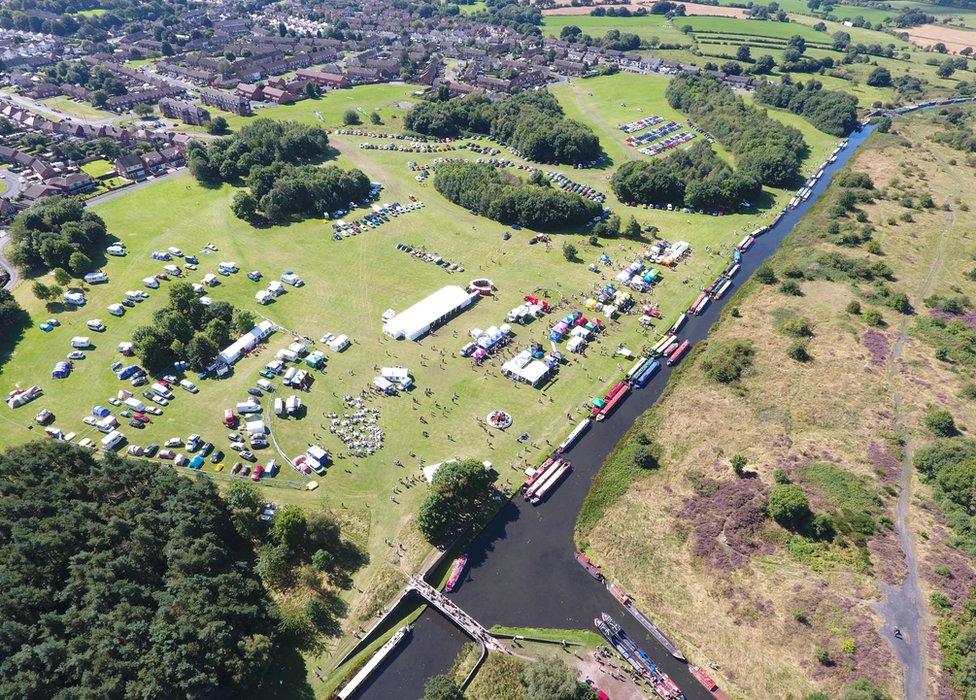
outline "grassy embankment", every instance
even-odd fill
[[[972,425],[976,407],[957,393],[972,374],[972,366],[936,361],[934,345],[910,335],[900,359],[890,368],[888,355],[901,329],[917,324],[890,307],[902,291],[923,319],[928,312],[922,299],[930,294],[973,293],[971,240],[974,175],[959,153],[932,142],[932,114],[898,121],[892,134],[875,134],[849,168],[869,175],[876,189],[843,217],[836,207],[846,188],[835,182],[770,263],[778,281],[768,286],[753,280],[743,286],[713,332],[673,378],[664,398],[636,424],[601,469],[578,521],[577,540],[612,578],[621,582],[697,663],[717,662],[720,683],[745,696],[804,695],[818,688],[834,695],[847,680],[867,676],[896,696],[900,693],[900,672],[888,646],[879,637],[871,601],[880,599],[879,582],[897,583],[904,574],[904,560],[892,530],[902,442],[912,449],[930,440],[921,419],[933,407],[947,407],[962,425]],[[943,558],[959,558],[937,518],[928,488],[915,482],[909,523],[920,553],[923,598],[947,586],[935,575]],[[768,518],[765,508],[769,492],[785,479],[801,487],[813,510],[831,523],[836,535],[815,535],[806,527],[785,528]],[[751,357],[734,368],[741,376],[724,385],[708,370],[742,342],[752,346]],[[660,468],[644,474],[633,465],[633,452],[644,441],[658,454]],[[894,432],[893,389],[900,397],[904,432]],[[730,458],[740,454],[748,460],[743,477],[734,475]],[[857,280],[837,258],[857,261]],[[793,360],[798,343],[808,352],[808,362]],[[925,623],[934,648],[934,619],[930,611]],[[783,282],[794,282],[802,296],[782,291]],[[931,672],[932,694],[945,679]],[[872,226],[870,242],[863,237],[865,225]]]

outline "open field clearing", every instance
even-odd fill
[[[231,129],[236,129],[249,121],[260,117],[281,120],[289,120],[331,128],[342,126],[344,113],[351,109],[358,110],[363,124],[369,124],[369,113],[376,110],[383,120],[382,128],[395,131],[402,130],[402,116],[417,99],[412,95],[419,87],[401,83],[385,83],[357,87],[351,90],[329,91],[321,99],[303,100],[292,105],[275,105],[256,109],[254,116],[244,117],[207,106],[213,116],[221,115],[226,118]]]
[[[585,33],[595,38],[602,38],[608,31],[616,30],[622,33],[631,33],[649,41],[656,37],[660,43],[691,45],[691,39],[682,33],[662,15],[649,15],[641,17],[595,17],[584,14],[578,15],[559,14],[545,16],[542,27],[543,34],[559,37],[564,26],[577,26]]]
[[[811,44],[830,43],[830,36],[814,31],[811,27],[799,26],[793,22],[788,23],[721,17],[690,17],[674,19],[677,27],[691,26],[695,33],[705,34],[740,35],[746,36],[767,37],[786,40],[795,35],[799,35]]]
[[[695,3],[681,3],[685,9],[685,16],[694,16],[746,17],[746,9],[735,7],[725,7],[718,5],[711,5]],[[542,14],[547,17],[558,16],[581,16],[590,15],[594,8],[590,6],[574,6],[567,4],[557,4],[556,7],[544,9]],[[613,5],[617,9],[626,7],[632,12],[641,9],[647,9],[646,5],[636,4],[631,3],[630,5]],[[646,15],[651,16],[664,17],[661,15]],[[625,17],[620,19],[629,19]]]
[[[88,104],[70,99],[65,96],[57,96],[40,100],[41,103],[46,105],[51,108],[58,110],[70,116],[74,116],[87,120],[93,120],[108,119],[118,116],[111,112],[100,110]]]
[[[922,299],[931,294],[974,293],[974,283],[963,274],[972,267],[974,172],[949,165],[959,153],[932,142],[932,116],[919,115],[896,123],[892,134],[875,134],[848,168],[873,180],[875,198],[855,205],[873,227],[871,254],[853,245],[838,245],[830,222],[851,229],[853,216],[836,218],[835,205],[847,187],[836,181],[770,262],[777,278],[798,284],[800,297],[754,279],[744,286],[692,360],[675,375],[662,401],[639,421],[604,466],[580,520],[577,538],[607,575],[632,593],[689,655],[714,662],[720,683],[743,697],[804,696],[816,689],[835,697],[844,683],[868,677],[894,697],[902,696],[900,667],[888,642],[893,628],[874,611],[884,584],[897,586],[906,576],[905,560],[894,531],[902,438],[911,451],[931,441],[922,419],[932,407],[947,408],[961,425],[973,425],[976,405],[957,396],[972,367],[934,360],[935,348],[910,334],[900,358],[892,364],[888,353],[913,320],[880,303],[870,282],[852,282],[825,267],[825,253],[888,265],[891,290],[905,292],[920,316],[929,314]],[[940,546],[952,564],[951,580],[972,580],[972,569],[957,552],[945,553],[950,535],[938,523],[929,488],[913,478],[909,505],[909,536],[918,552],[923,631],[908,644],[929,651],[928,697],[945,695],[947,679],[936,671],[939,659],[934,612],[929,606],[930,593],[947,590],[946,578],[937,576]],[[835,522],[834,536],[825,537],[779,525],[765,511],[769,494],[786,480],[800,487],[814,512]],[[708,367],[743,341],[752,350],[737,379],[719,381]],[[632,457],[640,435],[656,454],[659,468],[641,474]],[[810,357],[803,363],[790,358],[791,347],[801,342]],[[744,473],[737,477],[729,463],[736,454],[745,457]],[[929,195],[937,206],[905,208]],[[871,328],[869,312],[880,312],[883,324]],[[951,605],[961,605],[967,592],[950,594]],[[607,502],[601,494],[623,493]],[[850,312],[854,300],[863,311]]]
[[[227,453],[221,471],[208,461],[200,471],[225,484],[234,459],[221,420],[225,409],[244,399],[263,366],[292,341],[292,332],[317,342],[325,332],[349,334],[353,345],[340,354],[327,350],[326,369],[314,371],[310,391],[298,392],[307,411],[301,419],[270,416],[269,403],[294,391],[279,385],[262,400],[276,445],[258,454],[259,464],[274,456],[284,470],[264,483],[268,500],[336,511],[370,559],[342,597],[349,609],[345,633],[368,621],[429,552],[412,521],[425,488],[402,486],[401,479],[419,476],[421,466],[456,457],[491,460],[504,483],[519,483],[523,466],[537,462],[569,429],[567,418],[592,396],[603,393],[630,362],[613,354],[619,344],[637,352],[658,337],[654,327],[644,331],[633,316],[620,317],[584,356],[573,355],[543,391],[501,377],[498,357],[480,366],[457,354],[471,330],[504,323],[507,311],[532,292],[572,310],[615,273],[612,267],[595,274],[586,267],[604,253],[616,264],[634,259],[644,246],[629,240],[602,240],[595,245],[579,234],[554,234],[550,244],[528,245],[533,232],[522,229],[503,241],[505,227],[456,207],[436,193],[430,180],[418,183],[407,162],[429,163],[439,156],[477,158],[471,151],[424,154],[360,149],[361,144],[390,141],[332,134],[340,167],[356,166],[385,186],[379,201],[408,203],[412,195],[426,205],[356,237],[335,241],[329,221],[314,219],[257,229],[230,214],[235,187],[204,188],[184,174],[96,205],[112,236],[127,244],[128,256],[94,261],[109,275],[109,283],[86,287],[86,307],[46,306],[31,294],[29,280],[16,290],[17,299],[31,313],[32,327],[0,347],[2,387],[39,383],[46,393],[29,407],[2,413],[1,446],[23,443],[41,433],[31,418],[42,407],[53,411],[58,428],[97,440],[102,436],[81,419],[129,383],[117,380],[108,365],[119,357],[115,348],[165,304],[168,281],[118,319],[105,309],[164,266],[149,253],[175,246],[200,258],[199,269],[186,274],[195,283],[225,260],[235,261],[242,271],[219,279],[206,295],[266,317],[281,328],[254,352],[239,361],[228,379],[198,381],[199,395],[182,391],[144,431],[122,426],[130,444],[163,443],[167,438],[197,433]],[[661,304],[660,329],[669,325],[726,262],[733,244],[783,206],[790,194],[773,190],[763,203],[764,211],[720,217],[626,207],[612,200],[607,203],[625,219],[632,214],[670,240],[688,240],[694,252],[650,292],[636,297]],[[653,113],[684,122],[664,101],[665,78],[617,75],[559,87],[555,91],[570,116],[591,122],[615,162],[639,156],[623,143],[618,125]],[[473,278],[489,278],[497,287],[497,296],[484,299],[420,342],[395,341],[381,334],[381,315],[389,308],[400,310],[447,284],[465,285]],[[369,457],[356,458],[329,429],[329,413],[344,413],[343,396],[367,389],[379,366],[409,367],[417,389],[396,397],[369,397],[368,406],[378,408],[384,447]],[[336,127],[346,109],[379,110],[385,124],[377,132],[397,132],[412,85],[358,87],[287,107],[261,109],[260,115],[302,121]],[[311,493],[302,489],[307,480],[283,462],[315,442],[332,452],[335,463]],[[90,336],[95,346],[64,381],[49,379],[51,365],[70,351],[69,339],[77,335]],[[808,173],[837,142],[791,114],[775,115],[803,130],[811,146]],[[289,269],[306,281],[265,307],[255,303],[255,293]],[[545,341],[553,316],[514,328],[513,352],[532,340]],[[463,265],[465,271],[452,273],[395,249],[400,241]],[[556,167],[572,179],[608,192],[611,169],[578,170]],[[498,408],[511,412],[516,423],[506,432],[482,429],[480,420]],[[331,670],[330,654],[348,648],[355,640],[346,635],[307,662]],[[338,679],[319,680],[308,668],[296,674],[319,692],[331,688]],[[560,249],[564,239],[578,247],[581,262],[567,263]],[[36,327],[45,318],[56,318],[62,326],[47,334]],[[105,333],[86,330],[87,319],[104,319]],[[260,284],[244,276],[251,269],[264,273]],[[396,555],[392,542],[406,547]]]
[[[98,159],[82,165],[81,169],[90,176],[97,179],[107,175],[115,170],[115,166],[111,163],[103,159]]]

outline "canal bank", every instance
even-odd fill
[[[657,401],[670,378],[671,368],[664,368],[645,389],[638,390],[607,419],[593,427],[565,456],[574,464],[573,474],[540,506],[532,506],[518,497],[509,503],[466,550],[469,556],[468,572],[461,586],[450,597],[484,626],[498,625],[593,629],[593,619],[605,611],[622,623],[630,636],[639,641],[655,663],[679,685],[688,699],[712,697],[689,673],[688,665],[673,658],[638,625],[612,596],[575,561],[573,536],[577,516],[593,479],[605,459],[634,421]],[[448,635],[431,633],[414,636],[404,650],[360,697],[378,698],[422,696],[425,678],[448,670],[462,644]],[[839,154],[835,163],[824,166],[824,175],[814,186],[812,195],[796,208],[785,213],[776,226],[759,238],[742,259],[738,282],[743,282],[773,253],[874,129],[870,127],[851,135],[848,147]],[[702,341],[730,298],[726,296],[689,320],[680,338],[696,343]],[[438,625],[437,616],[425,612],[414,628],[419,631]],[[707,620],[701,620],[702,629],[688,631],[695,635],[707,635]],[[691,658],[691,663],[705,663],[709,660]],[[644,610],[653,620],[654,609]],[[770,212],[767,221],[776,215]]]

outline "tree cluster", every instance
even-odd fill
[[[451,462],[441,465],[436,472],[431,483],[429,492],[420,506],[417,521],[419,530],[430,543],[442,544],[462,532],[483,515],[493,491],[491,487],[496,474],[478,460],[471,459],[458,462]]]
[[[600,145],[597,137],[587,125],[564,118],[562,109],[552,94],[547,91],[523,92],[494,102],[481,95],[474,95],[444,100],[432,100],[419,103],[406,115],[405,128],[419,133],[441,137],[455,137],[465,133],[486,134],[498,141],[506,143],[529,159],[537,162],[577,164],[594,160],[600,155]]]
[[[742,169],[735,171],[713,152],[709,144],[700,141],[687,150],[676,150],[662,158],[651,160],[637,160],[625,162],[614,174],[611,183],[614,192],[622,201],[642,204],[684,206],[699,211],[736,211],[742,202],[754,199],[761,191],[762,180],[759,176]]]
[[[784,82],[777,84],[764,82],[756,90],[756,98],[760,103],[779,108],[784,108],[805,118],[821,131],[836,136],[845,136],[851,133],[858,124],[857,107],[857,98],[841,91],[824,90],[818,81],[811,80],[804,83],[789,84]]]
[[[0,337],[7,338],[13,337],[16,330],[24,325],[28,321],[28,317],[26,313],[20,306],[10,291],[5,289],[0,289]]]
[[[256,320],[249,311],[235,308],[227,302],[218,301],[208,305],[201,304],[197,293],[189,282],[180,281],[173,284],[169,291],[169,304],[155,312],[151,324],[136,328],[132,336],[135,351],[149,371],[160,372],[170,369],[175,361],[185,359],[195,370],[203,370],[216,358],[219,351],[229,343],[233,333],[240,335],[252,329]]]
[[[487,164],[449,163],[437,169],[434,180],[435,189],[452,202],[504,224],[516,224],[538,230],[561,230],[580,225],[593,218],[601,212],[601,206],[576,194],[541,185],[528,184],[511,175],[504,175],[497,169]]]
[[[224,697],[244,694],[259,683],[271,657],[274,611],[268,595],[247,563],[253,552],[231,526],[226,509],[210,479],[190,480],[146,461],[130,461],[110,456],[99,462],[89,451],[61,442],[47,441],[12,450],[0,456],[0,551],[4,564],[0,573],[5,593],[0,604],[3,632],[0,636],[0,694],[4,697]]]
[[[55,196],[40,199],[17,216],[10,229],[12,244],[11,261],[20,268],[38,270],[61,267],[66,268],[71,266],[71,259],[74,254],[90,251],[103,241],[106,231],[105,223],[96,213],[86,210],[82,200],[72,197]]]
[[[756,178],[764,184],[775,186],[791,186],[800,177],[799,166],[808,148],[800,131],[772,119],[761,109],[748,105],[727,86],[707,76],[679,75],[672,79],[665,93],[670,105],[688,114],[737,156],[738,170],[749,178]]]
[[[242,219],[252,219],[258,210],[267,221],[282,222],[294,216],[318,216],[347,206],[350,201],[358,202],[368,195],[370,187],[370,179],[359,169],[343,170],[335,166],[291,165],[278,160],[270,165],[253,166],[245,181],[251,192],[237,192],[233,206],[234,213]]]
[[[323,129],[294,122],[282,122],[265,119],[259,119],[241,128],[235,135],[211,141],[205,145],[200,142],[192,142],[188,158],[188,167],[200,183],[231,182],[247,177],[255,166],[267,166],[277,162],[292,164],[312,163],[321,160],[329,154],[328,136]]]

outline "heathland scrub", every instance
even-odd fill
[[[906,559],[893,529],[903,440],[909,449],[932,440],[921,425],[931,407],[946,407],[961,425],[972,425],[976,407],[959,393],[973,371],[968,366],[936,360],[936,346],[910,334],[898,361],[889,356],[902,321],[893,301],[903,291],[921,318],[929,313],[920,295],[973,293],[971,249],[966,237],[974,222],[976,179],[969,170],[950,164],[960,154],[932,141],[934,115],[926,113],[898,121],[891,134],[876,133],[847,168],[873,180],[871,195],[842,217],[836,206],[853,186],[840,174],[769,264],[778,281],[767,285],[753,279],[737,293],[709,337],[675,376],[662,401],[639,420],[631,440],[643,435],[659,456],[660,468],[648,474],[632,467],[635,443],[621,442],[603,467],[580,516],[576,540],[672,634],[689,657],[716,664],[720,684],[749,697],[826,692],[832,696],[854,678],[870,678],[894,696],[902,696],[902,669],[890,644],[892,628],[873,611],[883,584],[898,585],[905,576]],[[937,625],[927,602],[934,591],[961,605],[965,594],[946,584],[943,568],[962,581],[973,575],[972,560],[951,547],[950,536],[938,523],[930,490],[912,477],[912,494],[905,523],[918,554],[924,631],[906,642],[930,652],[929,664],[939,661],[931,643]],[[770,492],[787,481],[801,488],[816,518],[786,528],[768,518],[765,507]],[[739,365],[740,377],[724,385],[708,367],[744,343],[753,349]],[[837,260],[858,259],[889,279],[854,279]],[[853,242],[845,233],[867,223],[873,227],[870,241]],[[947,679],[930,671],[926,695],[936,696]],[[901,397],[900,424],[893,423],[892,388]],[[781,292],[782,281],[795,281],[801,296]],[[731,467],[739,454],[746,459],[741,477]],[[945,206],[951,209],[954,225],[947,227]]]
[[[32,296],[29,283],[20,284],[15,295],[33,318],[22,339],[0,343],[3,388],[40,383],[46,395],[28,408],[2,414],[1,446],[23,443],[39,434],[31,418],[42,406],[52,410],[62,430],[98,438],[80,419],[123,387],[108,367],[118,356],[114,348],[165,304],[167,283],[118,319],[105,309],[162,267],[149,253],[174,245],[201,258],[200,269],[188,277],[197,282],[221,260],[235,260],[243,272],[224,278],[207,295],[267,317],[283,328],[261,351],[238,362],[230,379],[199,382],[200,394],[179,393],[175,401],[145,431],[123,428],[131,443],[160,443],[175,435],[201,434],[230,455],[221,420],[223,410],[244,398],[258,371],[295,333],[317,339],[327,332],[348,334],[355,344],[343,354],[329,353],[328,365],[303,399],[309,410],[304,420],[271,420],[275,438],[287,455],[296,455],[313,441],[337,454],[346,450],[328,430],[326,413],[343,411],[341,396],[366,388],[379,365],[397,364],[410,368],[419,388],[412,396],[375,400],[387,446],[369,458],[338,460],[313,493],[289,487],[303,483],[289,468],[263,486],[266,497],[274,502],[335,510],[371,559],[341,595],[349,607],[344,636],[308,659],[330,671],[333,658],[355,641],[348,633],[369,621],[429,552],[412,522],[425,488],[400,488],[400,479],[419,476],[420,465],[458,456],[492,460],[503,483],[518,484],[523,466],[534,463],[569,430],[566,416],[594,395],[604,392],[629,363],[612,355],[619,343],[637,352],[654,341],[727,261],[732,246],[786,203],[788,192],[771,191],[765,211],[720,217],[628,208],[611,200],[609,204],[624,219],[633,214],[642,225],[655,225],[664,239],[689,241],[694,251],[689,260],[670,272],[646,300],[659,302],[665,318],[645,334],[632,316],[611,323],[605,338],[583,358],[572,358],[549,389],[536,391],[504,379],[495,364],[476,369],[471,360],[455,356],[471,328],[503,323],[506,311],[531,293],[575,300],[603,281],[585,266],[605,253],[617,264],[636,258],[642,246],[627,240],[602,240],[593,245],[582,234],[555,235],[551,246],[527,244],[531,231],[515,231],[510,241],[503,240],[504,227],[455,207],[435,192],[430,181],[418,183],[406,164],[412,160],[428,164],[440,155],[360,150],[361,137],[331,136],[342,167],[356,166],[386,186],[380,200],[407,202],[412,194],[427,205],[354,238],[334,242],[329,221],[314,219],[257,229],[230,214],[235,187],[203,188],[188,175],[168,179],[96,205],[111,235],[127,243],[128,257],[95,260],[110,277],[110,283],[87,288],[88,305],[79,309],[49,308]],[[474,277],[489,277],[498,287],[497,301],[488,298],[420,343],[389,340],[381,334],[381,316],[388,308],[401,309],[446,284],[465,284]],[[307,282],[267,306],[257,306],[253,294],[265,285],[252,283],[243,273],[257,269],[270,280],[291,269]],[[372,87],[348,91],[354,105],[394,113],[412,86]],[[96,346],[63,382],[49,379],[50,366],[69,352],[69,338],[89,334]],[[419,246],[465,266],[465,273],[450,273],[394,249],[397,241]],[[642,114],[652,114],[663,105],[664,79],[641,79]],[[513,431],[484,433],[477,421],[498,407],[512,412],[516,422]],[[572,178],[609,192],[609,170],[560,169]],[[546,338],[546,322],[515,328],[517,345]],[[632,121],[639,113],[623,109],[598,128],[602,138],[619,138],[615,121]],[[623,90],[624,76],[595,83],[594,96]],[[584,263],[567,263],[559,249],[564,238],[574,242]],[[101,317],[109,328],[105,333],[89,333],[85,321]],[[63,324],[51,334],[42,333],[36,326],[50,316]],[[229,468],[217,473],[208,461],[202,470],[222,483]],[[306,680],[319,692],[326,687],[309,669]],[[261,112],[289,118],[291,108],[270,108]],[[476,158],[475,152],[459,151],[442,155]],[[523,430],[531,435],[528,444],[515,441]],[[216,244],[217,253],[203,254],[206,243]],[[571,102],[588,106],[585,93]],[[609,104],[605,95],[589,111]],[[320,102],[338,103],[335,92]],[[637,157],[623,150],[615,158]],[[396,124],[378,130],[398,131]]]

